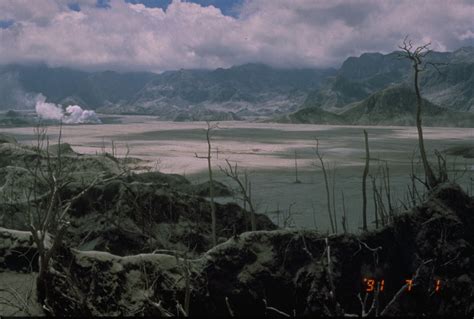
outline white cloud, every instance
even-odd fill
[[[298,66],[335,66],[348,56],[368,51],[393,51],[406,34],[419,41],[432,41],[434,50],[452,50],[465,45],[474,45],[472,34],[474,29],[474,7],[470,1],[418,0],[385,1],[369,0],[352,1],[332,0],[247,0],[240,9],[240,15],[236,18],[223,15],[220,10],[212,6],[204,7],[193,3],[174,0],[166,10],[125,3],[123,0],[112,0],[110,9],[95,8],[95,0],[79,0],[81,12],[69,10],[67,0],[1,0],[0,5],[0,20],[14,19],[15,23],[12,27],[0,30],[0,63],[23,62],[44,62],[54,66],[67,66],[91,69],[143,70],[158,71],[183,68],[210,68],[223,67],[250,62],[261,62],[283,67]]]

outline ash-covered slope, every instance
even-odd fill
[[[115,316],[138,315],[161,316],[167,313],[177,314],[177,304],[184,304],[186,285],[189,285],[190,299],[189,314],[203,316],[251,316],[278,315],[270,306],[289,314],[314,316],[347,315],[362,315],[361,304],[368,287],[363,278],[384,281],[384,288],[379,290],[377,307],[372,308],[372,315],[428,316],[433,315],[474,316],[474,199],[465,194],[456,184],[444,184],[435,189],[424,203],[410,211],[397,216],[388,227],[359,236],[349,235],[326,236],[313,231],[290,231],[284,230],[251,232],[236,236],[212,249],[199,258],[186,261],[182,257],[159,254],[150,254],[121,257],[102,252],[84,252],[63,247],[56,258],[48,275],[47,299],[54,315],[100,315]],[[369,311],[374,293],[369,291],[365,311]],[[414,280],[411,290],[407,292],[406,280]]]
[[[421,78],[421,86],[424,94],[428,100],[436,104],[453,110],[474,112],[474,47],[467,47],[458,50],[452,53],[451,58],[446,66],[439,66],[439,72],[431,68]]]
[[[319,108],[304,108],[292,114],[277,116],[274,120],[279,123],[310,124],[317,124],[340,125],[344,125],[348,122],[345,117],[339,115],[331,112],[325,111]]]
[[[358,57],[349,57],[342,65],[335,76],[330,78],[317,89],[310,93],[304,103],[303,107],[311,108],[315,107],[338,113],[345,109],[348,104],[360,101],[372,94],[395,84],[411,84],[412,78],[412,70],[408,60],[399,58],[397,51],[389,54],[371,53],[365,53]],[[466,47],[452,52],[433,52],[425,58],[426,61],[438,63],[438,68],[427,66],[426,72],[422,72],[420,79],[421,89],[427,100],[444,108],[460,111],[474,111],[473,88],[474,47]]]
[[[51,68],[43,65],[37,66],[29,66],[9,65],[0,67],[0,109],[21,109],[34,107],[35,96],[40,93],[47,97],[49,102],[64,104],[77,104],[85,108],[111,113],[134,113],[158,115],[165,119],[193,120],[208,119],[239,119],[239,116],[264,115],[295,111],[301,105],[309,91],[318,87],[320,82],[336,71],[332,69],[278,69],[260,64],[247,64],[226,69],[206,70],[182,70],[165,72],[161,74],[145,73],[86,72],[65,68]]]
[[[276,69],[260,64],[247,64],[226,69],[218,69],[211,71],[200,71],[186,70],[166,72],[152,80],[139,92],[135,95],[131,104],[136,108],[145,113],[168,112],[180,114],[180,110],[196,111],[200,109],[210,109],[231,111],[238,115],[272,114],[277,110],[281,112],[295,110],[302,102],[308,90],[318,86],[320,81],[333,72],[329,70],[305,69]]]
[[[401,125],[412,126],[416,125],[416,95],[414,91],[409,88],[401,86],[396,86],[378,92],[373,94],[361,102],[357,103],[350,109],[340,114],[345,119],[347,124],[368,125]],[[436,105],[423,98],[422,113],[423,126],[447,126],[470,127],[474,127],[474,113],[454,111]]]
[[[304,108],[292,114],[276,119],[280,122],[321,124],[344,125],[385,125],[412,126],[416,125],[416,95],[414,91],[407,87],[403,86],[394,86],[374,93],[360,102],[350,104],[347,110],[338,114],[333,113],[317,108]],[[422,114],[423,126],[433,126],[446,127],[444,126],[470,127],[474,127],[474,113],[457,111],[443,108],[423,99]]]

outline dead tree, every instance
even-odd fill
[[[381,166],[382,176],[387,200],[389,217],[393,219],[394,209],[392,204],[391,195],[390,174],[388,163],[388,161],[385,161],[385,166]]]
[[[319,151],[319,141],[317,138],[316,141],[315,154],[319,161],[321,166],[320,166],[322,170],[325,183],[326,192],[327,198],[327,203],[329,219],[331,227],[332,233],[335,233],[336,231],[331,208],[331,197],[329,187],[329,183],[327,173],[324,162],[322,156]]]
[[[414,84],[417,102],[416,117],[416,123],[418,134],[418,139],[421,158],[427,182],[427,186],[431,189],[437,186],[441,181],[435,175],[431,167],[427,157],[424,142],[422,126],[422,106],[423,102],[420,91],[419,82],[419,74],[425,70],[427,65],[431,65],[437,68],[435,63],[425,62],[424,58],[433,51],[429,49],[431,42],[420,46],[414,47],[412,40],[408,40],[408,36],[403,40],[403,44],[398,46],[402,51],[399,55],[400,58],[404,58],[410,60],[412,66],[414,71]]]
[[[370,157],[368,141],[368,135],[366,130],[364,130],[365,146],[366,153],[365,166],[363,174],[362,184],[363,204],[363,212],[362,210],[363,218],[363,231],[367,231],[367,201],[366,186],[366,182],[367,176],[369,172],[369,165]]]
[[[47,136],[47,129],[40,125],[35,129],[36,141],[36,146],[34,149],[36,153],[35,160],[32,167],[27,167],[32,177],[31,191],[28,196],[28,201],[31,201],[30,195],[34,196],[33,202],[38,203],[38,198],[46,198],[45,205],[35,205],[35,216],[30,206],[28,210],[28,227],[37,248],[39,265],[37,279],[38,299],[41,304],[44,304],[46,293],[45,276],[48,268],[49,262],[62,239],[69,223],[64,219],[67,210],[61,210],[61,200],[59,194],[61,190],[67,183],[68,176],[62,166],[61,149],[61,127],[58,140],[57,156],[54,165],[49,148],[49,140]],[[43,187],[46,187],[46,191],[40,196]],[[51,242],[51,235],[54,236]]]
[[[337,213],[336,206],[336,198],[335,194],[336,186],[336,163],[334,163],[332,173],[332,207],[334,219],[335,232],[337,235],[338,231]]]
[[[46,276],[50,262],[54,255],[69,227],[68,215],[72,205],[98,183],[109,181],[117,177],[102,180],[100,175],[75,195],[67,199],[61,198],[62,190],[72,182],[72,168],[63,161],[61,144],[62,132],[62,126],[59,131],[57,153],[52,155],[49,148],[49,141],[46,128],[38,126],[35,131],[37,143],[35,149],[36,155],[32,166],[26,167],[32,177],[31,191],[28,196],[28,202],[32,203],[27,212],[28,227],[37,248],[39,265],[37,280],[38,301],[47,308],[47,287]]]
[[[295,173],[295,181],[294,183],[298,184],[302,182],[298,179],[298,171],[297,156],[297,152],[295,149],[294,153],[294,157]]]
[[[212,124],[208,121],[206,121],[207,126],[206,133],[206,137],[208,148],[207,156],[199,156],[196,152],[195,155],[196,158],[207,159],[208,164],[209,186],[209,192],[211,211],[211,226],[213,246],[217,246],[216,215],[216,210],[214,200],[214,189],[213,176],[211,159],[212,159],[211,153],[212,149],[211,140],[211,136],[212,130],[218,128],[218,124]]]
[[[342,199],[342,204],[343,214],[341,218],[341,222],[344,233],[345,235],[347,232],[347,216],[346,211],[345,200],[344,191],[341,191]]]
[[[248,175],[246,171],[244,173],[244,178],[243,182],[236,162],[233,166],[226,158],[227,167],[224,168],[220,167],[220,169],[223,173],[225,175],[231,178],[235,182],[236,182],[239,189],[239,193],[240,193],[245,206],[248,204],[250,210],[251,230],[256,232],[257,228],[256,226],[255,211],[251,197],[251,185],[248,179]]]

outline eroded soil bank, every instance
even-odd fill
[[[374,315],[474,315],[474,200],[466,195],[456,184],[445,184],[437,188],[422,205],[395,218],[391,224],[383,229],[358,236],[350,235],[325,236],[312,231],[288,231],[284,230],[249,232],[234,237],[207,252],[199,258],[188,261],[176,255],[148,254],[121,257],[101,252],[83,252],[63,247],[54,262],[48,276],[48,303],[54,315],[164,315],[177,312],[177,304],[186,305],[186,290],[189,294],[189,311],[190,315],[213,316],[248,315],[257,316],[278,314],[273,307],[288,314],[321,316],[326,315],[362,314],[362,305],[368,293],[364,311]],[[376,280],[374,292],[366,293],[368,285],[364,278]],[[413,280],[410,292],[405,281]],[[373,296],[378,296],[371,311]],[[384,286],[376,285],[384,279]]]

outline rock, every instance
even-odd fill
[[[38,266],[37,259],[37,251],[35,246],[33,243],[33,239],[31,233],[27,231],[22,231],[7,229],[0,226],[0,271],[8,270],[18,272],[27,272],[36,271]]]
[[[426,202],[410,211],[395,217],[393,222],[384,228],[358,236],[352,235],[338,235],[324,236],[314,231],[282,230],[249,232],[236,236],[213,248],[200,257],[189,261],[188,267],[183,257],[158,254],[145,254],[123,257],[101,252],[83,252],[63,247],[55,259],[48,277],[48,299],[55,315],[95,315],[109,316],[145,315],[149,316],[162,315],[157,305],[176,315],[176,302],[183,304],[186,284],[185,270],[189,270],[190,302],[190,315],[209,316],[229,316],[229,307],[238,316],[253,316],[276,315],[275,311],[264,306],[273,307],[288,314],[311,316],[361,314],[361,305],[357,293],[363,297],[368,286],[364,279],[384,280],[384,290],[379,293],[379,313],[386,315],[432,315],[473,316],[474,290],[472,283],[474,276],[474,199],[466,195],[456,184],[445,184],[434,190]],[[414,279],[415,286],[411,292],[405,291],[394,297],[408,279]],[[440,280],[440,292],[435,292],[436,280]],[[368,305],[374,293],[369,293]]]

